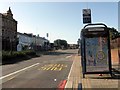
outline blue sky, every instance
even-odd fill
[[[80,36],[80,32],[83,27],[86,24],[83,24],[82,9],[89,8],[91,9],[92,13],[92,23],[97,23],[101,22],[106,24],[106,25],[110,27],[116,27],[114,28],[118,29],[118,3],[116,2],[75,2],[44,2],[46,3],[40,2],[11,2],[13,3],[3,2],[5,3],[0,3],[0,13],[6,13],[10,5],[13,14],[14,20],[15,18],[18,22],[18,32],[24,33],[24,32],[28,33],[39,34],[39,36],[44,37],[46,37],[46,33],[49,33],[49,35],[48,39],[52,42],[57,39],[63,39],[67,40],[68,43],[77,43],[77,41]]]

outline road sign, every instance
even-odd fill
[[[91,9],[83,9],[83,24],[87,23],[91,23]]]

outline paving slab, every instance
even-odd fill
[[[72,90],[76,90],[76,87],[77,89],[78,90],[88,90],[86,89],[93,90],[100,90],[104,89],[109,90],[120,90],[120,79],[119,75],[118,77],[114,76],[116,77],[110,77],[112,76],[108,74],[104,74],[101,76],[98,75],[100,74],[89,74],[85,75],[85,78],[81,77],[83,76],[82,73],[81,58],[81,56],[76,55],[73,61],[73,64],[71,68],[70,74],[68,78],[67,83],[65,87],[65,88],[72,88]],[[117,64],[111,66],[118,70],[120,70],[119,67],[119,65]],[[80,89],[78,88],[79,86],[77,85],[82,84],[82,89]],[[117,74],[120,75],[119,71]],[[64,89],[66,90],[68,89]]]

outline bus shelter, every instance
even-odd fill
[[[81,32],[81,60],[82,66],[83,78],[85,78],[85,74],[109,74],[113,75],[112,74],[111,68],[112,70],[111,63],[111,57],[110,42],[109,29],[105,24],[99,23],[97,24],[89,24],[85,25]]]

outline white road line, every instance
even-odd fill
[[[73,65],[75,62],[75,61],[74,59],[69,73],[69,74],[67,78],[67,80],[69,80],[73,67]],[[70,83],[69,87],[73,88],[72,87],[72,82],[69,81],[69,85]],[[65,86],[65,88],[68,88],[68,81],[67,82]],[[74,58],[75,58],[75,57],[74,56]]]
[[[18,73],[25,70],[35,66],[41,63],[37,63],[35,64],[34,64],[25,68],[22,69],[9,74],[2,77],[0,77],[0,80],[10,76]]]
[[[75,61],[74,59],[70,70],[68,77],[68,81],[69,79],[71,74],[72,68],[73,70],[73,65],[75,62]]]
[[[66,58],[69,58],[73,56],[71,54],[70,56],[66,56]]]

